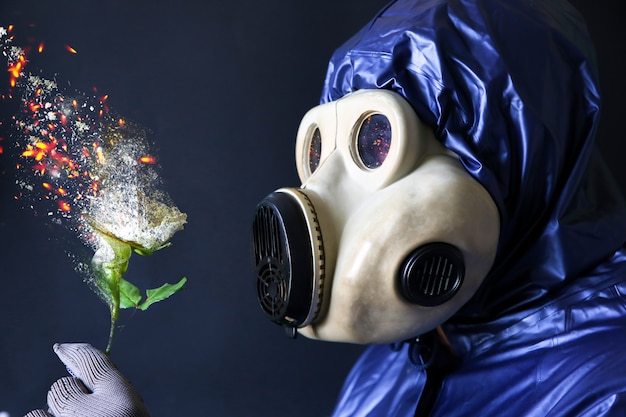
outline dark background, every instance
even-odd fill
[[[93,87],[109,97],[108,104],[124,116],[152,129],[166,189],[179,208],[188,214],[188,226],[173,238],[174,245],[148,258],[132,256],[127,278],[145,289],[188,276],[187,290],[145,312],[125,312],[111,356],[142,395],[153,416],[322,416],[330,414],[343,379],[362,348],[357,346],[310,341],[306,339],[287,340],[280,329],[265,319],[257,305],[249,262],[249,228],[255,204],[274,188],[298,185],[293,155],[295,134],[302,115],[317,103],[330,53],[370,19],[386,0],[260,1],[157,1],[153,0],[47,1],[1,0],[0,26],[16,25],[15,33],[45,43],[45,53],[31,58],[47,77],[57,76],[79,91],[91,92]],[[104,349],[108,332],[108,309],[80,278],[64,251],[74,245],[67,230],[52,226],[15,201],[11,162],[6,151],[0,158],[0,408],[15,417],[37,407],[44,407],[47,388],[66,371],[51,350],[53,342],[87,342]],[[622,16],[616,12],[617,1],[574,2],[586,17],[598,51],[605,104],[598,143],[621,184],[626,190],[623,137],[625,28]],[[68,43],[79,52],[72,56],[63,47]]]

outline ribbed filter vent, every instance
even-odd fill
[[[287,193],[274,192],[259,203],[252,227],[252,249],[256,278],[256,287],[258,300],[263,311],[270,319],[279,324],[290,327],[298,327],[306,322],[314,304],[313,295],[314,281],[311,242],[304,213],[297,200]]]
[[[274,320],[282,318],[285,314],[288,300],[289,268],[285,263],[286,259],[285,255],[286,245],[284,232],[280,225],[279,218],[270,207],[265,206],[259,208],[253,224],[253,247],[257,272],[257,295],[263,311]]]
[[[461,252],[455,247],[446,243],[437,242],[427,244],[413,251],[405,260],[400,272],[400,290],[404,297],[409,301],[416,304],[427,306],[434,306],[439,305],[451,298],[459,290],[464,277],[464,263]]]
[[[440,296],[447,293],[453,288],[456,281],[456,269],[454,264],[449,261],[448,257],[439,255],[427,259],[421,262],[418,272],[418,281],[420,285],[419,291],[426,296]]]

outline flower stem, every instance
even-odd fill
[[[105,350],[105,354],[109,355],[111,350],[114,338],[116,331],[116,327],[117,321],[119,317],[119,297],[118,302],[110,305],[110,318],[111,316],[110,325],[109,336],[106,349]]]
[[[97,280],[96,281],[100,289],[106,296],[104,297],[110,309],[110,326],[108,342],[105,351],[106,354],[110,354],[110,352],[115,334],[116,324],[119,317],[120,305],[120,285],[123,280],[122,277],[128,268],[128,264],[132,251],[130,245],[106,235],[101,235],[110,246],[113,251],[113,258],[101,259],[94,255],[92,263]]]
[[[115,333],[116,323],[115,323],[112,318],[111,322],[107,346],[105,350],[105,354],[109,355],[111,350],[112,345]]]

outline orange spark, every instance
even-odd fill
[[[121,117],[118,121],[118,125],[121,127],[123,127],[125,124],[124,118],[123,120]]]
[[[42,52],[44,48],[44,44],[45,43],[41,42],[38,47],[38,52],[41,53],[42,53]]]
[[[77,52],[74,48],[68,45],[65,45],[66,50],[71,53],[74,54],[78,53]]]
[[[52,189],[52,187],[49,183],[43,182],[42,185],[45,189],[50,190]]]
[[[70,212],[71,208],[69,203],[63,200],[59,200],[58,202],[58,206],[61,211],[66,212]]]
[[[33,171],[38,172],[40,173],[38,174],[44,175],[46,171],[46,168],[44,164],[40,163],[36,164],[32,167]]]
[[[98,147],[96,150],[96,156],[98,163],[103,164],[105,159],[103,151],[101,147]]]
[[[140,157],[139,161],[145,164],[152,164],[156,163],[156,158],[152,156],[147,155],[145,156]]]
[[[51,143],[38,142],[34,145],[39,149],[47,151],[51,150],[55,148],[55,144]]]
[[[15,87],[17,78],[21,76],[23,68],[26,62],[25,56],[23,54],[18,57],[18,61],[10,65],[7,70],[11,75],[10,79],[10,83],[11,87]]]
[[[7,70],[12,76],[14,78],[18,78],[20,75],[23,65],[21,61],[19,61],[15,63],[10,65]]]

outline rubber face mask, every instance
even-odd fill
[[[293,335],[298,331],[310,338],[355,343],[386,343],[414,337],[434,328],[452,316],[475,292],[487,274],[495,257],[499,232],[499,216],[496,206],[484,188],[465,171],[457,157],[436,140],[431,129],[421,122],[409,104],[399,94],[385,90],[360,90],[333,102],[317,106],[304,116],[297,135],[296,162],[302,184],[300,188],[282,188],[268,195],[257,207],[252,229],[252,249],[258,300],[265,314]]]

